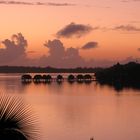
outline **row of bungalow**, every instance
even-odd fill
[[[29,83],[33,81],[35,83],[42,83],[40,82],[45,83],[49,83],[53,81],[59,82],[63,82],[65,78],[61,75],[57,75],[55,78],[50,75],[35,75],[33,78],[31,75],[27,74],[23,75],[22,75],[21,79],[23,83]],[[76,82],[74,81],[81,82],[89,82],[93,81],[93,80],[92,76],[88,74],[84,75],[81,74],[77,75],[76,76],[71,74],[72,75],[70,75],[66,78],[68,82]]]

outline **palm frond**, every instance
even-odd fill
[[[37,126],[37,119],[33,112],[32,111],[30,106],[26,104],[25,103],[23,99],[15,96],[11,96],[4,94],[6,95],[2,94],[4,95],[0,95],[0,139],[2,138],[6,138],[3,140],[8,140],[8,137],[12,137],[10,138],[16,140],[38,140],[39,132]]]

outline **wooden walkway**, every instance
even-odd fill
[[[34,75],[33,77],[30,75],[22,75],[21,79],[22,81],[23,82],[28,83],[32,82],[37,83],[43,83],[58,82],[62,82],[67,81],[71,83],[73,82],[84,83],[84,82],[86,83],[90,83],[94,81],[96,81],[96,80],[95,76],[87,74],[85,75],[80,74],[78,75],[70,75],[66,76],[60,75],[53,76],[49,75]]]

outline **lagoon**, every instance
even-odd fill
[[[21,79],[21,74],[0,74],[0,92],[6,94],[17,96],[24,98],[25,101],[31,105],[34,111],[38,117],[39,126],[37,126],[40,130],[41,133],[40,140],[57,140],[55,139],[64,140],[90,140],[91,136],[96,140],[139,140],[140,138],[140,90],[133,89],[129,88],[125,88],[122,90],[117,90],[113,87],[105,85],[104,86],[99,84],[95,81],[89,84],[74,82],[76,83],[71,84],[66,81],[60,84],[53,82],[50,84],[37,84],[33,83],[27,84],[22,84]],[[54,76],[58,74],[53,74]],[[62,74],[65,76],[67,74]]]

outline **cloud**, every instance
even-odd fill
[[[79,49],[73,48],[74,47],[69,48],[65,48],[63,44],[60,40],[54,39],[55,40],[50,41],[52,40],[47,41],[44,45],[49,49],[49,56],[42,56],[38,62],[41,66],[50,66],[60,68],[68,68],[85,67],[104,67],[111,66],[113,63],[113,61],[103,60],[96,60],[92,59],[88,61],[87,61],[83,58],[80,55]]]
[[[1,42],[4,44],[5,48],[0,48],[0,65],[7,65],[12,66],[10,65],[21,66],[39,66],[46,67],[48,66],[60,68],[66,68],[85,67],[106,67],[110,66],[115,63],[117,63],[116,61],[112,60],[98,60],[92,59],[87,61],[83,58],[80,55],[80,49],[72,48],[74,47],[68,48],[66,48],[62,42],[60,40],[56,39],[45,42],[44,46],[49,50],[49,54],[47,54],[36,59],[32,59],[27,57],[28,53],[32,53],[37,52],[37,50],[31,51],[26,51],[27,45],[27,41],[21,33],[16,34],[12,35],[11,39],[6,39],[3,41]],[[140,58],[134,58],[130,57],[122,61],[121,62],[121,63],[125,63],[129,61],[134,60],[140,61]]]
[[[83,47],[82,45],[82,49],[92,49],[97,47],[98,45],[98,43],[96,42],[90,42],[86,43]]]
[[[121,2],[127,3],[130,2],[140,2],[140,0],[122,0]]]
[[[27,57],[29,53],[30,54],[38,52],[36,50],[32,51],[28,51],[26,50],[28,43],[27,45],[27,41],[21,33],[16,34],[12,35],[11,39],[6,39],[3,41],[1,42],[4,44],[4,48],[1,48],[0,51],[0,65],[19,66],[40,66],[45,67],[49,66],[59,68],[66,68],[85,67],[91,67],[104,66],[108,66],[109,64],[113,64],[109,61],[99,61],[93,60],[87,61],[83,58],[80,55],[80,50],[72,47],[70,48],[66,48],[60,40],[56,39],[52,40],[48,40],[44,45],[48,50],[49,54],[44,55],[39,58],[34,59],[32,58]]]
[[[49,54],[47,54],[37,59],[32,59],[27,57],[28,55],[38,51],[34,50],[35,51],[26,51],[27,45],[27,41],[21,33],[17,33],[19,34],[13,34],[11,38],[12,39],[6,39],[3,41],[2,42],[4,46],[4,48],[1,48],[0,51],[0,65],[5,65],[28,66],[44,66],[42,67],[48,66],[64,68],[64,67],[67,68],[84,66],[86,64],[84,59],[80,56],[79,49],[73,48],[65,48],[63,44],[60,40],[56,39],[45,42],[44,46],[49,50]]]
[[[61,41],[57,39],[53,39],[55,40],[50,40],[46,42],[45,42],[44,46],[48,48],[49,50],[49,56],[43,56],[39,61],[40,64],[44,66],[45,65],[56,67],[77,67],[82,65],[83,63],[84,65],[84,60],[79,54],[79,50],[75,48],[68,48],[66,49]]]
[[[9,5],[7,4],[20,5],[33,5],[34,3],[27,2],[21,1],[0,1],[0,4],[5,4]]]
[[[121,26],[117,26],[112,29],[115,30],[122,31],[133,32],[140,32],[140,28],[132,25],[119,25]]]
[[[139,51],[140,51],[140,48],[136,49]]]
[[[35,5],[39,5],[52,6],[59,6],[57,7],[62,6],[75,6],[77,4],[67,3],[55,3],[51,2],[45,3],[41,2],[37,2],[33,4]]]
[[[121,0],[122,4],[123,3],[135,2],[135,0]]]
[[[49,50],[49,54],[50,56],[48,57],[53,57],[55,59],[62,57],[63,57],[65,51],[64,48],[63,43],[59,40],[56,39],[52,41],[50,40],[44,44]]]
[[[131,56],[129,56],[123,60],[120,61],[121,64],[125,64],[129,62],[140,62],[140,58],[138,58]]]
[[[21,58],[25,58],[26,56],[26,52],[25,52],[27,45],[27,40],[25,40],[24,36],[20,33],[12,35],[11,39],[9,40],[10,39],[6,39],[3,41],[2,42],[5,48],[1,48],[0,51],[0,63],[3,64],[9,64],[13,62],[11,61],[20,60]]]
[[[54,3],[51,2],[47,3],[47,5],[52,6],[75,6],[75,4],[65,3]]]
[[[40,2],[32,2],[18,1],[10,1],[6,0],[8,1],[4,0],[6,1],[0,1],[0,4],[11,5],[38,5],[51,6],[74,6],[77,4],[65,3],[56,3],[50,2],[46,3]]]
[[[56,35],[59,39],[61,37],[68,38],[75,36],[73,37],[78,37],[78,38],[83,36],[89,33],[93,30],[95,30],[99,28],[97,27],[94,28],[89,25],[79,24],[77,24],[73,22],[67,25],[56,33]]]
[[[33,3],[28,2],[16,1],[7,1],[7,4],[11,4],[15,5],[13,4],[20,5],[33,5]]]
[[[33,54],[37,52],[35,51],[29,51],[26,53],[31,54]]]
[[[7,1],[0,1],[0,4],[7,4]]]

